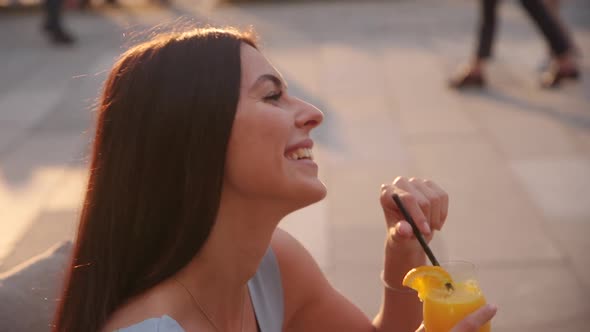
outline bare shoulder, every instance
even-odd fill
[[[288,291],[295,283],[298,287],[296,294],[302,294],[302,291],[309,289],[313,290],[319,288],[330,286],[319,266],[313,257],[305,247],[293,236],[284,230],[277,228],[274,233],[271,242],[271,246],[278,262],[281,273],[284,288]],[[304,285],[300,285],[303,277],[308,282]]]
[[[295,314],[310,301],[313,301],[312,294],[318,292],[314,290],[327,287],[328,282],[325,279],[321,270],[315,260],[303,245],[289,233],[284,230],[277,228],[272,236],[271,247],[277,259],[281,275],[285,309],[285,326],[292,325],[295,320]]]
[[[284,331],[324,331],[328,330],[349,331],[372,331],[372,325],[366,316],[355,306],[336,290],[332,287],[319,266],[312,256],[300,242],[287,232],[277,227],[270,244],[277,258],[283,285],[285,312]]]
[[[286,231],[278,227],[274,232],[271,241],[271,246],[281,265],[281,270],[283,267],[288,268],[293,268],[291,265],[306,264],[310,264],[317,267],[317,264],[311,255],[303,245],[294,237]]]
[[[306,287],[312,287],[310,288],[325,286],[328,284],[318,264],[306,248],[293,236],[284,230],[277,228],[274,233],[271,242],[271,246],[278,262],[284,284],[284,286],[290,286],[290,282],[294,280],[299,280],[303,277],[314,282]]]

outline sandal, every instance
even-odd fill
[[[567,70],[563,70],[560,68],[546,71],[542,76],[541,81],[541,86],[546,89],[555,88],[559,87],[560,83],[564,80],[571,80],[576,81],[580,78],[581,74],[577,68]]]
[[[486,84],[485,80],[482,74],[475,74],[469,71],[465,72],[452,79],[449,83],[450,87],[458,90],[462,89],[471,88],[475,88],[482,89]]]

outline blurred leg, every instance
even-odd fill
[[[497,16],[497,10],[498,0],[481,0],[481,10],[478,45],[477,54],[477,58],[481,59],[490,58],[495,35]]]
[[[545,87],[557,87],[562,79],[577,79],[579,76],[579,72],[574,62],[572,55],[572,45],[565,31],[561,29],[555,17],[551,15],[544,2],[540,0],[521,0],[521,3],[529,15],[533,20],[543,35],[550,46],[551,51],[555,58],[555,64],[544,76],[541,84]]]
[[[45,0],[45,21],[43,27],[52,42],[58,44],[71,44],[74,42],[74,38],[64,31],[61,21],[62,0]]]
[[[567,39],[570,45],[571,51],[578,55],[580,52],[572,37],[570,30],[566,23],[562,20],[560,10],[561,6],[561,0],[544,0],[544,4],[551,15],[555,20],[557,24]]]
[[[551,47],[553,54],[559,56],[567,53],[570,49],[570,44],[568,39],[565,34],[559,26],[556,19],[551,15],[544,3],[540,0],[521,0],[521,3],[524,8],[540,30]]]
[[[471,87],[476,87],[480,88],[484,86],[485,82],[483,77],[483,73],[485,62],[491,55],[495,34],[497,18],[497,10],[498,0],[480,0],[480,21],[478,31],[477,51],[474,58],[467,68],[466,68],[450,81],[451,87],[459,89]]]
[[[48,30],[57,29],[61,28],[60,21],[60,14],[61,0],[45,0],[45,21],[44,28]]]
[[[564,25],[560,22],[559,13],[560,4],[560,0],[543,0],[544,3],[547,9],[557,22],[560,27],[564,33],[568,34],[568,32],[564,29]],[[548,44],[547,46],[548,58],[541,63],[539,67],[541,71],[545,71],[550,68],[554,55],[551,48]]]
[[[544,0],[545,4],[547,8],[551,13],[554,17],[558,17],[559,15],[560,0]]]

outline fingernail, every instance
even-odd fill
[[[399,230],[406,234],[403,235],[410,237],[411,237],[413,233],[412,232],[412,228],[409,224],[405,223],[400,223]]]
[[[498,307],[497,309],[497,306],[490,304],[488,304],[488,308],[493,311],[497,311]]]

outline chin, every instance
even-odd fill
[[[326,197],[327,193],[327,189],[325,185],[320,181],[318,180],[313,183],[306,186],[305,188],[298,192],[297,199],[300,203],[298,209],[311,205],[320,201]]]

